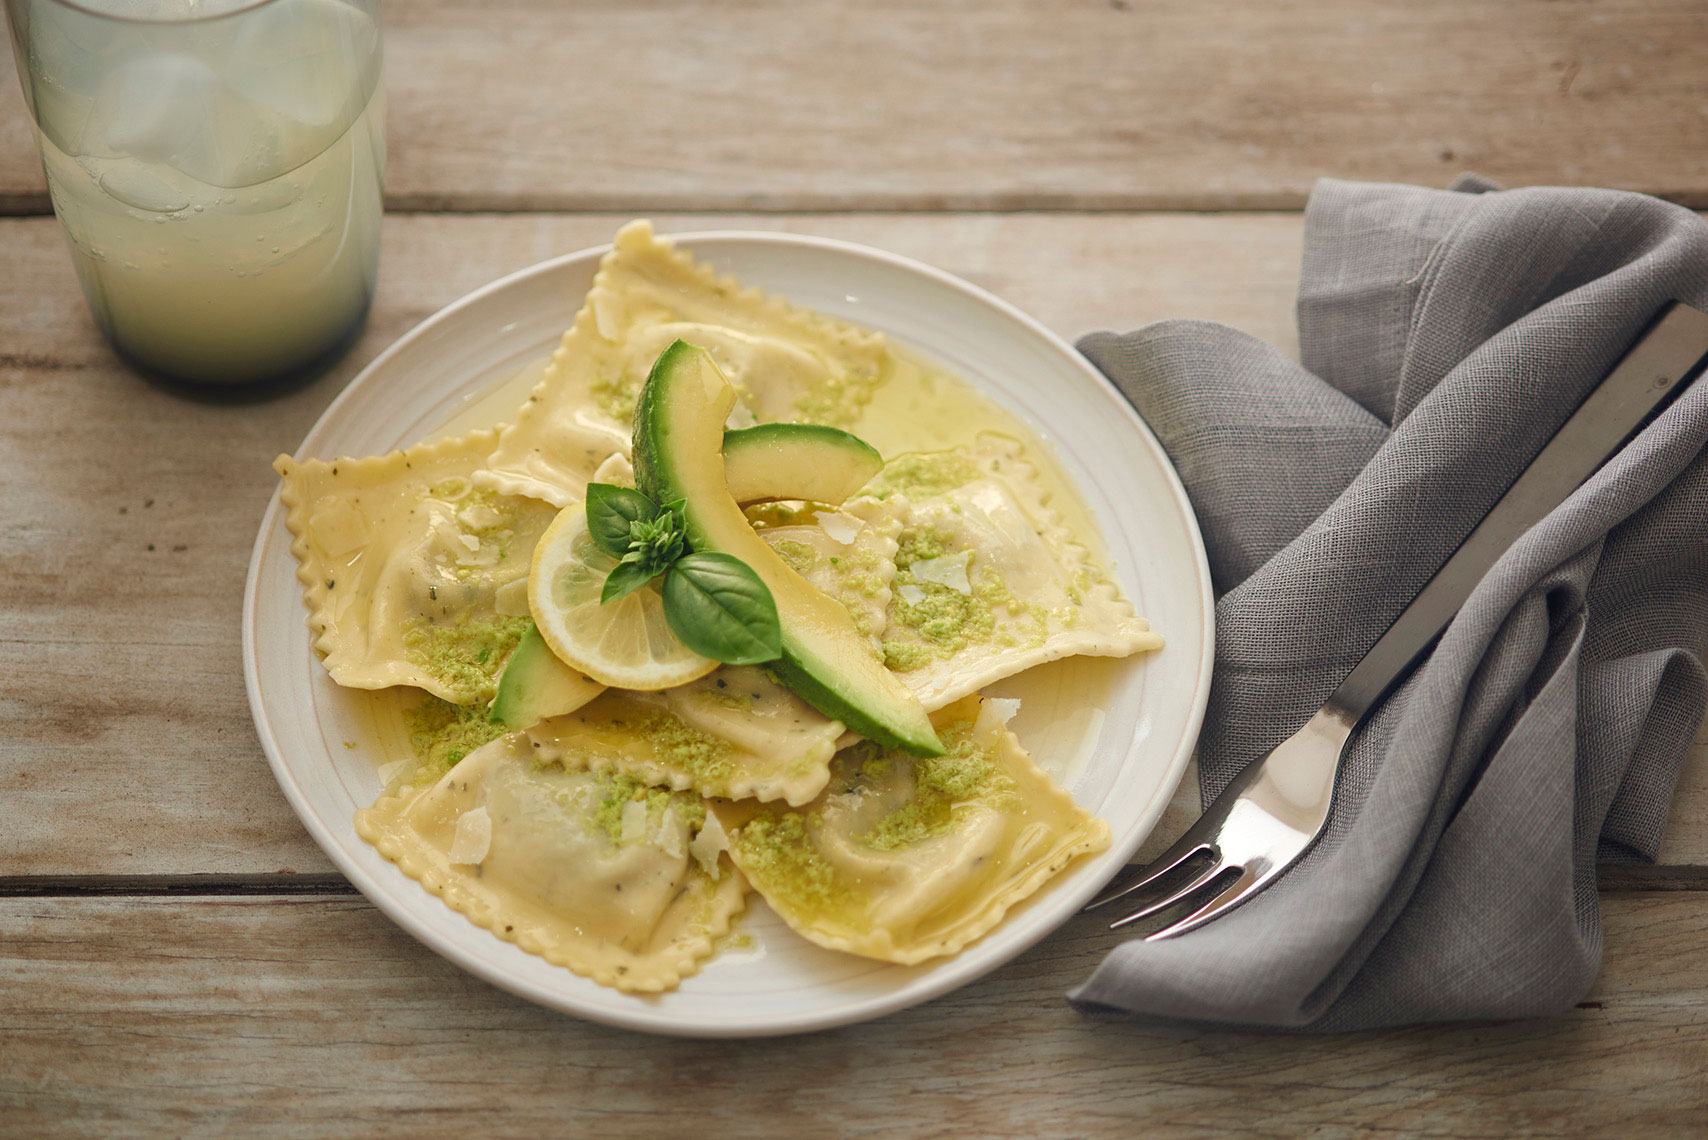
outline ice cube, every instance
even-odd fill
[[[167,162],[193,146],[205,115],[204,108],[223,84],[217,74],[199,59],[183,54],[162,54],[129,59],[110,72],[96,90],[79,147],[80,153],[103,158],[132,158],[152,162]]]
[[[81,131],[77,152],[105,158],[131,158],[170,165],[199,182],[220,188],[247,188],[271,181],[309,162],[337,142],[364,107],[376,81],[375,22],[342,0],[280,0],[236,18],[231,42],[181,43],[181,50],[128,59],[110,69],[95,92]]]
[[[109,75],[97,92],[80,141],[81,153],[104,159],[126,159],[168,165],[198,183],[224,187],[246,186],[274,177],[278,171],[278,130],[226,85],[221,76],[199,58],[182,54],[161,54],[128,60]]]
[[[287,148],[301,165],[334,143],[366,105],[378,78],[377,25],[366,13],[341,0],[279,0],[244,16],[229,52],[223,56],[223,70],[233,91],[286,124]]]

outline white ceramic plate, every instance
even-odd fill
[[[1015,911],[991,934],[950,960],[904,968],[820,949],[789,931],[755,895],[742,925],[753,946],[721,953],[674,992],[654,997],[627,996],[547,964],[463,920],[357,837],[352,821],[381,791],[375,765],[386,730],[372,698],[331,684],[312,652],[281,505],[275,495],[254,548],[245,597],[244,664],[254,721],[279,783],[308,830],[350,881],[404,929],[463,968],[522,997],[596,1021],[648,1031],[699,1036],[750,1036],[820,1029],[876,1017],[943,994],[998,967],[1055,929],[1122,867],[1155,824],[1183,774],[1204,713],[1212,656],[1212,593],[1202,543],[1184,492],[1161,447],[1116,390],[1067,344],[1012,307],[967,283],[916,262],[847,243],[777,234],[710,233],[677,237],[679,244],[720,269],[802,305],[874,327],[950,368],[1026,421],[1055,451],[1098,518],[1127,597],[1169,641],[1160,653],[1120,662],[1079,658],[1034,670],[994,689],[1025,698],[1013,728],[1046,766],[1062,776],[1077,800],[1111,824],[1113,843],[1101,857],[1081,862]],[[481,395],[551,352],[593,278],[602,247],[558,258],[493,282],[428,319],[368,366],[331,405],[300,446],[298,457],[362,456],[403,446],[490,411],[499,420],[508,410]],[[1104,708],[1101,716],[1087,710],[1087,695]]]

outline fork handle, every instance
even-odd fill
[[[1523,533],[1559,505],[1669,399],[1688,385],[1708,354],[1708,314],[1674,301],[1595,387],[1448,560],[1426,584],[1336,690],[1328,703],[1356,724],[1404,674],[1411,663],[1440,635],[1480,580]]]

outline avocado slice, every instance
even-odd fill
[[[820,711],[880,744],[927,757],[945,752],[919,700],[876,659],[842,607],[792,571],[755,532],[726,486],[722,449],[723,426],[736,394],[706,351],[678,339],[666,348],[655,363],[636,403],[632,452],[637,488],[658,502],[683,501],[689,544],[696,551],[721,551],[742,560],[766,583],[776,603],[781,629],[782,657],[768,665],[778,680]]]
[[[726,486],[731,496],[739,503],[778,499],[800,499],[835,505],[852,496],[876,475],[885,462],[877,450],[850,433],[825,425],[773,423],[724,432],[722,445]]]
[[[544,641],[535,625],[531,622],[507,663],[488,713],[489,723],[506,725],[513,729],[529,728],[543,720],[573,712],[604,691],[605,687],[576,671],[555,655]]]

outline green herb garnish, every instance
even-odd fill
[[[601,592],[601,603],[616,601],[664,574],[662,594],[666,619],[673,633],[685,646],[702,656],[733,664],[758,664],[781,656],[780,627],[775,603],[768,587],[746,563],[726,553],[689,551],[684,500],[661,506],[636,489],[596,483],[587,486],[586,511],[589,534],[597,548],[619,560],[607,577]]]

